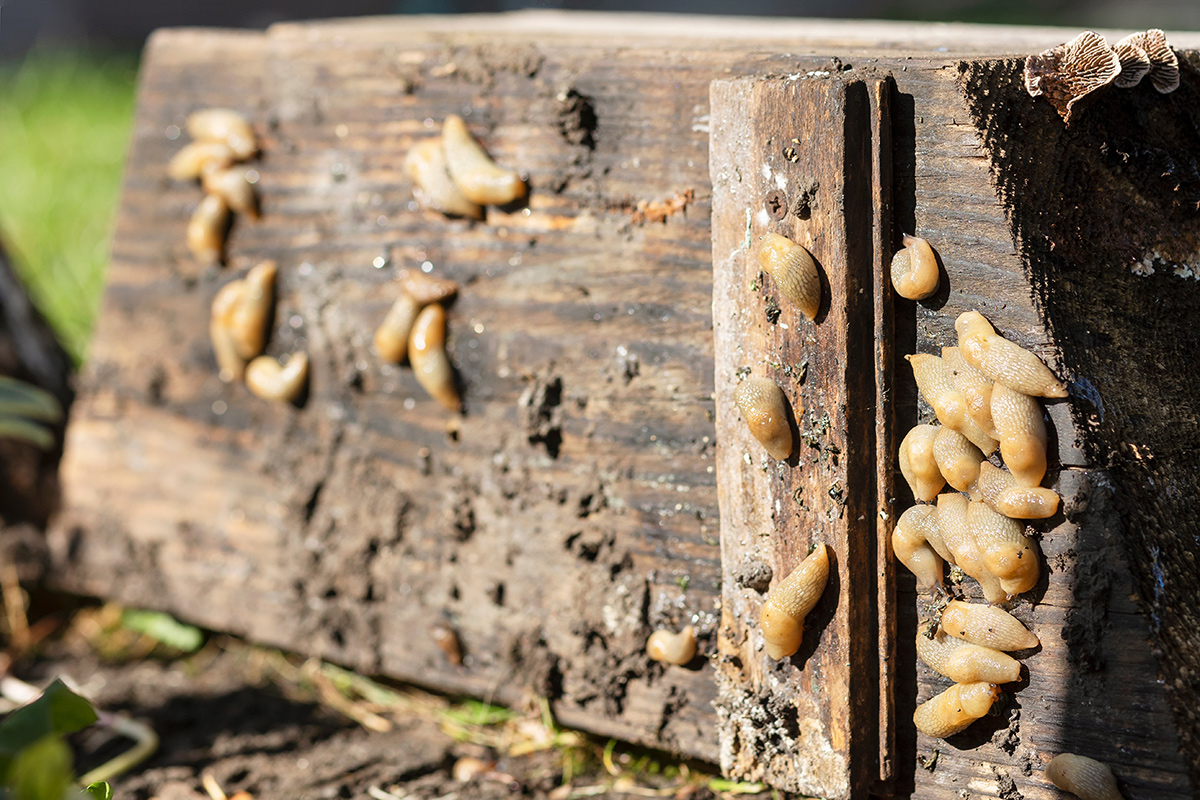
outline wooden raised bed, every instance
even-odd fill
[[[1070,129],[1022,89],[1018,58],[1070,38],[1074,31],[519,13],[500,17],[414,18],[278,25],[264,32],[163,30],[148,45],[103,314],[71,422],[62,469],[65,507],[50,531],[54,579],[61,587],[166,610],[195,623],[428,686],[511,703],[547,695],[564,723],[714,761],[735,773],[830,797],[1058,797],[1040,771],[1052,754],[1069,748],[1111,762],[1130,798],[1188,798],[1200,780],[1196,624],[1190,590],[1200,577],[1190,502],[1196,441],[1195,284],[1163,266],[1144,278],[1128,266],[1154,247],[1181,264],[1196,242],[1194,187],[1196,73],[1185,64],[1183,88],[1167,97],[1143,89],[1104,97]],[[1015,608],[1044,643],[1007,710],[945,744],[914,734],[912,708],[945,684],[914,659],[917,606],[910,575],[892,571],[884,538],[905,502],[891,472],[894,442],[919,413],[903,354],[952,344],[954,317],[974,307],[1073,381],[1073,400],[1049,406],[1065,509],[1040,540],[1049,578]],[[809,181],[820,184],[811,220],[777,220],[830,248],[831,337],[813,350],[743,308],[759,359],[781,342],[790,363],[810,360],[805,392],[828,411],[838,462],[769,476],[740,472],[745,438],[728,411],[733,351],[723,330],[745,296],[727,255],[747,234],[746,210],[763,211],[762,166],[780,155],[750,146],[790,134],[802,146],[782,188],[790,203]],[[729,661],[756,602],[736,575],[746,555],[787,567],[782,542],[809,540],[798,520],[768,544],[770,509],[743,494],[751,521],[731,519],[740,483],[827,489],[802,512],[825,520],[838,567],[805,659],[774,673],[795,679],[781,691],[759,692],[763,665]],[[209,105],[243,109],[263,134],[261,222],[234,224],[225,270],[198,269],[184,249],[183,228],[200,191],[164,177],[186,114]],[[208,304],[222,283],[265,257],[280,262],[280,294],[271,354],[305,346],[314,361],[310,394],[303,408],[272,406],[218,380],[207,338]],[[461,113],[499,161],[529,171],[529,206],[490,212],[482,225],[417,211],[400,165],[408,149],[449,113]],[[451,346],[465,389],[465,414],[452,417],[424,396],[408,370],[383,366],[370,351],[371,332],[393,298],[392,269],[425,263],[464,286],[450,313]],[[881,271],[902,229],[933,240],[946,266],[948,289],[925,303],[892,302]],[[648,632],[695,623],[707,661],[665,669],[643,655]],[[460,632],[465,662],[451,666],[428,632],[439,621]],[[1149,141],[1126,166],[1106,154],[1134,141]],[[812,770],[818,743],[835,755],[835,768]],[[716,177],[744,159],[741,190]],[[1170,159],[1180,180],[1155,179]]]

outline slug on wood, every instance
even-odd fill
[[[471,134],[461,116],[450,114],[443,123],[442,138],[447,167],[454,181],[468,200],[481,205],[504,205],[524,197],[527,190],[526,184],[515,171],[499,167],[487,154]]]
[[[960,491],[968,491],[977,480],[981,464],[984,460],[983,452],[960,433],[950,428],[941,427],[934,438],[932,449],[932,454],[938,468],[946,483]]]
[[[943,631],[936,631],[932,638],[919,631],[916,638],[916,651],[919,658],[933,670],[959,683],[984,682],[998,684],[1016,682],[1020,677],[1020,663],[1003,652],[992,648],[968,643],[958,639],[948,638]]]
[[[939,468],[934,455],[933,446],[940,428],[932,425],[922,424],[914,427],[906,434],[899,447],[898,458],[900,469],[913,494],[914,498],[922,502],[931,502],[945,485],[945,478]]]
[[[1011,597],[1031,589],[1036,585],[1040,571],[1037,553],[1031,540],[1024,535],[1024,526],[1016,521],[998,513],[982,502],[970,502],[968,508],[968,521],[987,570],[999,579],[1001,587]]]
[[[1014,390],[1001,383],[994,385],[992,400],[992,412],[1000,438],[1000,452],[1005,464],[1018,484],[1024,486],[1037,487],[1044,478],[1047,466],[1046,448],[1047,434],[1040,405],[1034,398]]]
[[[963,434],[984,453],[989,454],[996,450],[996,442],[983,431],[970,417],[965,397],[954,385],[952,371],[940,357],[927,354],[913,354],[905,357],[910,364],[919,391],[934,410],[939,421],[945,426]]]
[[[735,389],[734,400],[746,421],[752,435],[765,447],[773,459],[786,460],[793,450],[794,440],[788,417],[788,402],[781,388],[772,380],[759,376],[749,376]],[[804,413],[801,406],[798,413]]]
[[[987,714],[995,700],[999,697],[1000,689],[994,684],[983,682],[974,682],[955,685],[918,706],[912,718],[918,730],[932,737],[945,738],[963,730],[976,720]]]
[[[441,138],[424,139],[412,147],[404,161],[404,170],[413,182],[413,194],[421,205],[444,214],[482,220],[484,213],[483,207],[469,200],[450,176]]]
[[[966,402],[968,414],[984,433],[993,439],[998,439],[990,409],[993,382],[968,363],[962,355],[957,347],[942,347],[942,357],[946,364],[950,368],[954,385],[963,395]]]
[[[406,292],[402,292],[392,306],[375,332],[373,341],[376,352],[387,361],[402,363],[408,359],[408,346],[412,328],[420,308],[420,304]]]
[[[454,629],[444,623],[436,623],[429,630],[430,635],[449,663],[454,666],[460,666],[463,661],[463,657],[461,645],[458,635]]]
[[[456,281],[446,278],[435,277],[418,270],[411,270],[406,268],[399,271],[397,277],[401,290],[413,298],[418,304],[422,306],[432,303],[441,303],[457,293],[458,285]]]
[[[926,532],[931,528],[936,529],[938,525],[936,506],[919,505],[908,508],[898,520],[892,535],[892,545],[896,558],[917,577],[918,590],[926,591],[942,584],[942,571],[943,559],[927,539]]]
[[[758,257],[759,264],[774,280],[783,296],[810,320],[815,320],[820,308],[821,288],[817,266],[810,253],[802,246],[779,234],[767,233],[761,241]]]
[[[1026,395],[1057,398],[1067,396],[1066,387],[1035,354],[996,334],[990,324],[976,311],[962,313],[956,322],[956,329],[959,333],[959,350],[966,361],[992,380]]]
[[[1052,516],[1058,511],[1060,496],[1053,490],[1041,487],[1028,487],[1019,485],[1014,477],[1006,470],[998,468],[986,461],[981,463],[974,489],[980,499],[1004,516],[1016,519],[1044,519]]]
[[[262,353],[265,342],[268,322],[274,302],[274,288],[278,265],[272,260],[266,260],[253,267],[240,282],[240,289],[237,302],[230,311],[228,324],[232,340],[240,357],[247,361]]]
[[[939,279],[939,270],[936,257],[932,248],[925,239],[905,234],[902,238],[904,247],[894,254],[890,269],[892,283],[898,295],[911,300],[919,300],[927,298],[937,290]]]
[[[299,398],[305,386],[308,375],[308,358],[306,352],[300,352],[293,355],[286,365],[282,365],[270,356],[265,355],[254,358],[245,368],[245,384],[250,391],[260,398],[273,401],[292,402]]]
[[[444,407],[452,411],[458,411],[461,407],[461,401],[456,387],[453,368],[445,348],[446,323],[444,307],[435,303],[426,306],[418,314],[413,324],[409,340],[408,354],[416,378],[423,388]]]
[[[244,160],[253,156],[258,150],[255,134],[247,119],[239,113],[230,109],[212,108],[194,112],[186,120],[186,130],[196,141],[219,142],[226,144],[233,152],[238,160]]]
[[[1046,766],[1045,777],[1058,788],[1072,793],[1082,800],[1124,800],[1109,766],[1096,760],[1070,753],[1056,755]]]
[[[778,661],[797,653],[803,637],[804,620],[818,602],[827,582],[829,565],[827,544],[819,543],[810,555],[806,558],[770,592],[762,607],[760,620],[767,656]]]
[[[955,600],[947,604],[941,615],[940,626],[947,634],[975,644],[1004,651],[1018,651],[1037,647],[1040,643],[1039,638],[1008,612],[998,607]]]
[[[168,164],[167,171],[170,178],[177,180],[195,180],[211,170],[228,168],[235,160],[235,155],[230,147],[222,142],[200,141],[189,143],[172,157]]]
[[[210,324],[210,336],[218,368],[219,379],[227,383],[239,380],[244,376],[246,361],[239,354],[237,345],[234,341],[230,321],[242,295],[242,280],[235,280],[225,285],[217,292],[211,305]]]
[[[648,656],[652,659],[660,662],[678,665],[686,665],[693,659],[696,653],[696,640],[693,626],[688,625],[681,631],[676,633],[663,629],[656,630],[648,637],[646,648]]]
[[[999,579],[987,569],[981,550],[972,532],[968,516],[969,501],[962,494],[948,493],[939,495],[937,499],[939,525],[943,541],[954,557],[956,565],[966,574],[977,581],[989,603],[1004,602],[1008,594],[1002,587]]]
[[[258,201],[253,184],[249,181],[250,170],[245,167],[233,167],[224,169],[213,169],[203,173],[202,184],[205,193],[218,195],[232,211],[245,214],[254,219],[259,219]]]
[[[224,246],[229,217],[229,208],[222,198],[215,195],[206,195],[199,204],[188,223],[186,231],[186,241],[188,249],[202,264],[220,263]]]

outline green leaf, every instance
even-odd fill
[[[94,723],[97,719],[96,712],[86,700],[73,692],[60,680],[55,680],[37,699],[11,713],[0,724],[0,774],[4,774],[22,750],[52,735],[60,736],[76,732]]]
[[[87,786],[85,790],[88,796],[97,800],[112,800],[113,792],[111,785],[104,781],[98,781]]]
[[[123,612],[121,622],[123,626],[134,631],[145,634],[168,646],[184,652],[194,652],[203,645],[204,636],[200,629],[180,622],[166,613],[146,610],[127,610]]]
[[[12,762],[7,772],[7,781],[13,800],[63,800],[68,789],[73,784],[72,755],[70,748],[57,735],[49,735],[23,749]]]

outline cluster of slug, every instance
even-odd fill
[[[264,261],[250,270],[244,278],[229,282],[218,291],[211,306],[210,336],[219,369],[219,378],[227,383],[242,379],[253,394],[267,400],[293,402],[301,395],[308,378],[308,357],[304,351],[294,354],[284,366],[270,356],[262,355],[274,302],[274,288],[277,271],[275,261]]]
[[[405,161],[405,170],[414,183],[414,196],[423,206],[447,215],[483,219],[485,205],[505,205],[520,199],[526,195],[526,184],[516,172],[502,168],[495,164],[469,132],[463,119],[456,114],[445,118],[441,136],[421,141],[411,149]]]
[[[454,296],[459,286],[452,280],[432,277],[421,272],[404,269],[399,272],[400,295],[374,334],[374,348],[382,358],[397,363],[410,362],[417,380],[427,393],[451,411],[459,411],[461,402],[455,383],[453,368],[445,348],[446,328],[446,312],[442,303]]]
[[[1046,472],[1046,431],[1037,397],[1066,397],[1066,388],[1034,354],[999,336],[982,315],[973,311],[962,314],[956,322],[959,346],[943,348],[942,356],[909,355],[918,389],[933,409],[942,426],[918,425],[907,433],[899,448],[900,469],[918,501],[937,505],[918,505],[906,510],[897,522],[892,541],[896,558],[915,574],[921,590],[941,589],[943,560],[978,581],[988,603],[1002,603],[1035,587],[1039,577],[1038,551],[1019,520],[1048,518],[1058,510],[1059,498],[1054,491],[1039,486]],[[954,634],[943,615],[940,631],[931,638],[918,634],[917,653],[931,668],[961,683],[919,707],[914,717],[918,729],[940,738],[960,731],[988,710],[999,691],[995,685],[1018,680],[1019,663],[999,651],[981,652],[948,646],[942,632]],[[1007,469],[998,468],[986,459],[998,449]],[[963,671],[958,662],[970,659],[971,668]],[[939,495],[946,483],[957,491]],[[1037,645],[1033,638],[1015,650]]]
[[[255,219],[259,217],[258,203],[254,188],[258,175],[256,170],[238,164],[253,157],[258,151],[258,143],[252,128],[244,116],[230,109],[205,109],[191,113],[186,122],[186,129],[194,140],[175,155],[168,164],[168,174],[173,180],[200,181],[206,195],[189,220],[186,237],[188,248],[199,261],[206,264],[221,262],[231,212],[245,214]]]

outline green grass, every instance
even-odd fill
[[[18,65],[0,65],[0,235],[33,299],[57,331],[65,348],[79,362],[83,360],[102,293],[112,226],[132,119],[137,62],[135,56],[105,56],[59,51],[37,52]]]

